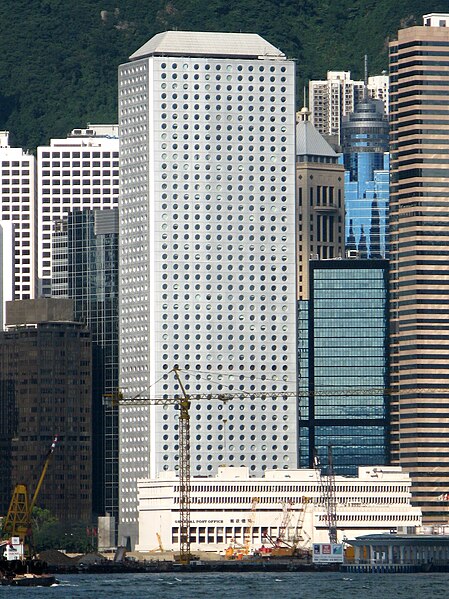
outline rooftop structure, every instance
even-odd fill
[[[449,27],[449,13],[430,13],[423,16],[423,22],[424,26],[429,27]]]
[[[297,115],[296,138],[296,156],[303,157],[300,161],[306,161],[309,156],[311,161],[332,163],[333,164],[337,163],[338,156],[333,149],[312,123],[310,120],[310,112],[304,107]]]
[[[345,168],[348,172],[345,185],[346,229],[346,250],[357,250],[360,258],[380,259],[387,257],[388,187],[388,141],[388,120],[385,114],[382,102],[366,98],[358,103],[353,113],[343,117],[342,128],[342,149]]]
[[[6,311],[6,323],[7,327],[11,327],[37,324],[43,322],[71,322],[74,320],[73,309],[73,302],[69,299],[39,298],[35,300],[27,300],[7,302]]]
[[[219,57],[247,59],[286,58],[283,53],[257,34],[247,33],[230,33],[183,31],[167,31],[156,35],[130,56],[130,60],[136,60],[152,56],[160,56],[203,57],[208,58]]]
[[[342,118],[354,111],[356,106],[365,96],[365,89],[371,99],[382,100],[386,113],[388,113],[388,78],[386,74],[367,78],[367,82],[352,80],[350,71],[327,71],[327,80],[314,80],[309,82],[309,104],[312,115],[312,122],[320,133],[327,136],[336,136],[340,141]]]

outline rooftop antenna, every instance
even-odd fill
[[[364,59],[364,100],[366,101],[368,97],[368,56],[369,55],[365,54]]]
[[[296,113],[296,123],[305,122],[309,121],[310,120],[311,112],[308,107],[307,105],[307,101],[306,86],[304,86],[303,89],[303,106],[301,110]]]

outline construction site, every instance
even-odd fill
[[[327,464],[321,465],[317,458],[314,469],[267,469],[261,477],[252,476],[248,466],[219,466],[216,476],[191,476],[190,411],[192,402],[205,399],[226,402],[236,398],[235,393],[206,397],[187,394],[177,367],[172,370],[181,392],[175,399],[125,398],[119,393],[114,399],[122,411],[131,404],[177,406],[179,417],[179,471],[162,471],[155,479],[138,479],[137,486],[139,534],[136,559],[153,561],[163,557],[187,567],[201,554],[232,560],[295,558],[308,562],[322,544],[331,548],[361,535],[421,527],[422,518],[420,509],[411,505],[411,479],[400,467],[384,466],[359,467],[357,477],[335,476],[332,461],[332,447],[328,447]],[[35,504],[57,441],[56,437],[51,446],[31,501],[26,486],[19,484],[15,488],[8,513],[3,524],[6,552],[17,551],[11,559],[31,559],[34,554],[31,533],[31,512]],[[115,554],[113,560],[123,562],[124,555]]]
[[[359,535],[407,527],[419,527],[422,523],[421,509],[411,506],[411,479],[400,467],[381,466],[359,467],[357,477],[335,476],[333,468],[332,447],[328,447],[327,464],[320,464],[317,458],[313,469],[266,469],[263,477],[254,477],[247,466],[219,466],[216,476],[191,476],[190,417],[191,403],[217,401],[222,403],[245,398],[245,393],[224,393],[213,395],[188,394],[181,378],[177,366],[172,371],[178,384],[179,396],[175,399],[129,398],[117,397],[117,402],[124,413],[132,406],[176,405],[178,409],[179,467],[177,471],[161,471],[156,478],[142,478],[137,481],[138,543],[134,548],[141,554],[168,551],[179,552],[179,563],[189,564],[195,552],[215,553],[231,559],[241,559],[250,557],[298,557],[306,560],[311,554],[314,544],[340,544]]]

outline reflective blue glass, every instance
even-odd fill
[[[332,444],[335,473],[356,475],[358,466],[388,463],[388,325],[387,260],[336,260],[332,261],[312,261],[310,269],[310,301],[299,303],[299,365],[301,398],[300,402],[299,431],[300,463],[302,467],[312,467],[315,449],[322,463],[326,462],[327,446]]]
[[[345,236],[347,249],[358,252],[359,257],[374,259],[388,258],[387,231],[389,188],[388,122],[382,102],[365,98],[357,106],[354,111],[345,118],[342,124],[342,161],[345,166],[345,193],[346,227]]]

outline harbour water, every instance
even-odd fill
[[[135,574],[93,575],[59,575],[60,585],[49,588],[22,588],[0,587],[0,598],[29,599],[39,599],[45,597],[49,599],[120,599],[269,599],[393,599],[397,597],[407,599],[434,599],[448,597],[449,574],[430,573],[422,574],[399,574],[393,575],[371,574],[345,575],[335,572],[327,573],[241,573]]]

